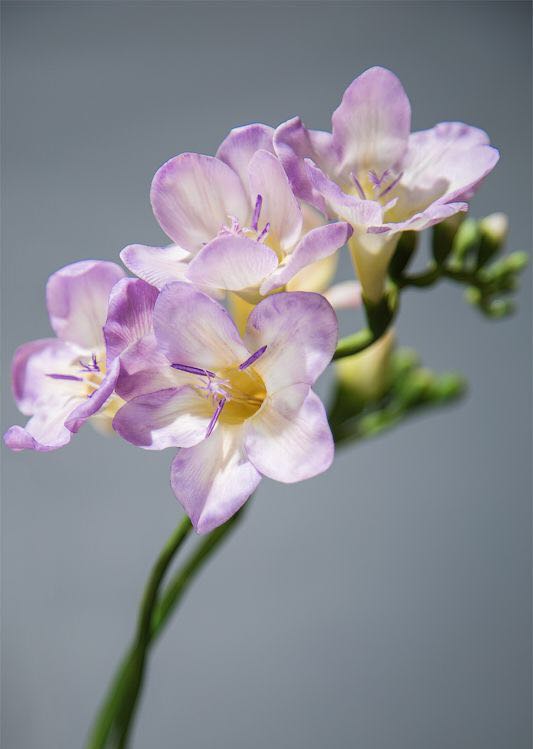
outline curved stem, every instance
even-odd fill
[[[150,639],[152,615],[162,581],[175,555],[187,537],[192,527],[189,519],[184,517],[167,541],[153,568],[144,591],[138,622],[136,635],[131,650],[121,664],[102,707],[99,712],[87,744],[87,749],[101,749],[107,745],[116,717],[126,710],[123,719],[129,725],[144,673],[146,649]],[[125,701],[125,685],[129,686],[132,699]]]
[[[125,749],[132,726],[136,707],[143,685],[147,652],[161,632],[191,582],[209,557],[237,523],[243,511],[243,507],[237,514],[203,538],[181,568],[177,571],[168,584],[156,605],[154,597],[148,616],[144,623],[148,629],[143,629],[143,640],[138,638],[136,643],[130,652],[129,659],[133,666],[133,671],[126,671],[123,689],[125,705],[117,711],[118,745],[119,749]]]
[[[164,628],[194,578],[215,550],[235,527],[244,513],[245,506],[227,522],[202,539],[181,568],[174,575],[157,600],[153,595],[156,579],[162,580],[160,563],[165,555],[164,550],[155,566],[143,598],[142,611],[139,620],[137,636],[121,662],[93,728],[86,749],[104,749],[104,747],[125,747],[131,730],[136,705],[142,689],[147,653]],[[164,549],[171,549],[171,540],[182,527],[180,524]],[[150,612],[150,627],[147,633],[146,624],[148,612]],[[191,529],[188,519],[183,519],[183,526],[189,525],[187,532]],[[141,642],[138,638],[142,628],[143,636]]]
[[[395,283],[386,295],[377,303],[370,303],[364,299],[364,304],[368,325],[369,326],[351,335],[341,338],[338,344],[332,360],[336,360],[359,353],[370,346],[386,333],[397,315],[399,307],[399,294]]]

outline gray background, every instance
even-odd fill
[[[457,287],[405,294],[400,327],[401,341],[418,348],[432,368],[462,370],[472,383],[463,405],[414,421],[380,439],[342,452],[327,475],[293,487],[264,481],[243,525],[198,581],[155,652],[133,744],[136,748],[313,749],[530,749],[530,520],[530,326],[528,278],[520,296],[520,312],[510,321],[490,324],[466,306]],[[49,274],[63,264],[86,257],[113,258],[128,242],[158,243],[163,237],[151,214],[147,191],[153,171],[168,157],[185,149],[212,153],[231,126],[257,120],[273,124],[299,112],[313,127],[324,128],[347,83],[368,66],[382,63],[398,72],[412,100],[415,130],[452,118],[484,127],[502,152],[502,162],[472,204],[475,216],[502,209],[510,215],[512,250],[531,246],[530,13],[529,3],[129,3],[4,3],[3,255],[4,373],[17,344],[49,334],[42,289]],[[143,453],[124,443],[100,438],[87,426],[68,448],[48,455],[3,453],[3,741],[5,749],[70,749],[80,747],[107,682],[132,630],[138,599],[149,566],[180,514],[167,482],[172,452]],[[22,420],[10,400],[8,377],[4,376],[3,428]]]

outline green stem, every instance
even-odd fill
[[[139,618],[138,635],[123,659],[95,723],[89,742],[86,749],[102,749],[109,746],[126,747],[136,707],[143,683],[147,653],[161,633],[191,582],[211,555],[238,523],[244,512],[243,507],[236,515],[202,539],[180,570],[175,573],[158,599],[153,596],[153,591],[159,588],[157,581],[160,572],[158,562],[154,568],[143,598],[142,613]],[[149,632],[145,631],[146,621],[150,622]],[[142,628],[143,638],[138,639]],[[187,524],[189,519],[184,519],[183,523]]]
[[[399,294],[395,283],[386,295],[376,305],[364,300],[364,306],[368,325],[369,326],[353,334],[342,338],[338,344],[332,360],[336,360],[359,353],[370,346],[386,333],[397,315],[399,307]]]
[[[121,716],[127,727],[130,723],[133,711],[143,678],[147,646],[150,641],[152,613],[162,581],[175,555],[187,537],[192,527],[189,520],[186,516],[181,521],[168,540],[154,565],[144,592],[139,616],[136,635],[131,650],[121,664],[102,707],[95,722],[87,744],[87,749],[101,749],[106,746],[117,715]],[[131,691],[130,700],[125,700],[126,686]]]

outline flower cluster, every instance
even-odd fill
[[[20,411],[30,417],[25,427],[11,426],[4,440],[12,450],[50,451],[66,445],[86,420],[145,449],[179,448],[171,467],[171,486],[198,532],[207,532],[226,521],[243,505],[264,475],[283,482],[300,481],[326,471],[333,459],[333,442],[324,407],[311,388],[334,356],[339,331],[333,306],[377,305],[383,296],[388,268],[401,232],[422,230],[467,209],[469,199],[499,159],[483,131],[460,123],[442,123],[429,130],[410,134],[410,104],[399,80],[388,70],[372,67],[350,84],[332,118],[332,133],[308,130],[297,117],[274,129],[258,123],[233,129],[213,157],[188,152],[170,159],[155,173],[150,194],[154,215],[171,242],[166,248],[131,244],[120,253],[121,261],[137,278],[129,278],[116,263],[92,260],[74,263],[53,274],[47,284],[47,307],[55,337],[21,345],[13,360],[13,392]],[[337,251],[348,243],[359,281],[330,286],[336,267]]]

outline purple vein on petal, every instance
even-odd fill
[[[187,365],[176,363],[172,363],[171,367],[182,371],[201,376],[210,377],[215,377],[215,373],[205,369]]]
[[[241,364],[239,366],[239,370],[243,370],[249,367],[263,355],[267,348],[267,345],[265,345],[260,348]]]
[[[60,380],[77,381],[82,382],[84,378],[76,376],[65,374],[47,373],[46,377],[49,377],[53,379]]]
[[[210,436],[217,422],[221,412],[226,402],[226,398],[222,398],[218,402],[217,407],[209,423],[206,433],[206,439]]]

